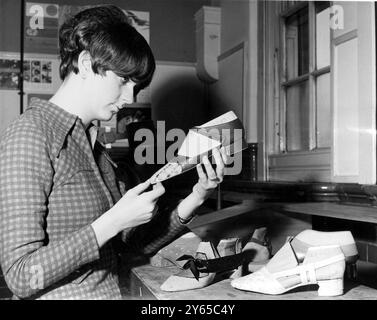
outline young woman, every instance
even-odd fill
[[[120,238],[128,246],[144,254],[151,254],[176,238],[184,229],[193,216],[195,211],[222,180],[224,173],[224,155],[215,150],[216,171],[205,158],[205,170],[198,165],[198,182],[191,193],[176,206],[164,212],[157,212],[156,202],[165,191],[160,182],[149,192],[150,182],[146,181],[127,191],[115,176],[112,162],[102,145],[96,139],[97,130],[92,124],[92,120],[108,120],[122,108],[133,101],[135,91],[148,85],[155,70],[155,61],[150,48],[142,36],[127,22],[127,18],[119,8],[112,6],[101,6],[82,11],[62,24],[59,36],[61,61],[60,72],[63,83],[50,101],[35,100],[23,114],[7,128],[0,141],[0,251],[1,267],[7,284],[16,298],[47,299],[120,299],[121,295],[118,284],[117,255],[113,240]]]

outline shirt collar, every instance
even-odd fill
[[[62,108],[51,102],[37,98],[34,98],[30,104],[30,108],[36,108],[41,109],[43,115],[46,119],[53,130],[54,139],[53,148],[52,152],[57,156],[60,152],[63,146],[67,136],[70,131],[77,121],[82,121],[79,117],[68,112]],[[98,128],[93,124],[91,123],[88,128],[89,131],[92,149],[93,149],[97,136],[97,132]]]
[[[98,133],[98,127],[96,126],[92,123],[90,123],[87,129],[89,133],[90,140],[92,149],[94,149],[94,146],[97,139]]]

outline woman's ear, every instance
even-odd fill
[[[91,57],[88,51],[82,51],[79,55],[78,59],[78,63],[79,75],[80,76],[84,79],[93,72],[92,67],[92,62]]]

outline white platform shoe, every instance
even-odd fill
[[[343,282],[345,267],[345,256],[339,245],[309,247],[307,251],[303,263],[299,262],[289,240],[279,251],[278,251],[265,267],[249,275],[236,279],[232,280],[231,284],[234,288],[242,290],[274,295],[282,294],[298,287],[306,286],[315,284],[319,284],[318,296],[337,296],[343,294]]]

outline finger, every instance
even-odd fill
[[[225,167],[223,159],[219,150],[219,148],[218,150],[217,148],[213,150],[213,156],[215,160],[216,164],[216,169],[219,168],[222,170],[224,170]]]
[[[139,184],[133,188],[127,191],[132,193],[136,195],[142,194],[141,193],[149,188],[151,183],[150,182],[149,178],[148,180]]]
[[[209,180],[216,180],[217,178],[216,174],[207,156],[204,156],[203,159],[203,163],[205,167],[206,173]]]
[[[153,190],[150,191],[145,193],[145,194],[149,199],[153,201],[157,199],[162,196],[165,192],[165,189],[161,182],[159,182],[154,185]]]
[[[204,181],[208,180],[207,179],[207,176],[203,169],[201,164],[198,164],[196,167],[199,179],[199,180]]]
[[[229,160],[229,156],[228,156],[224,147],[223,146],[220,150],[220,153],[223,160],[224,164],[228,164]]]
[[[221,182],[222,181],[224,174],[224,167],[225,169],[224,163],[221,156],[220,152],[218,149],[214,149],[213,152],[213,156],[215,160],[216,164],[216,173],[218,180],[219,178]]]
[[[159,209],[159,206],[156,204],[152,212],[152,216],[155,216],[157,213]]]

